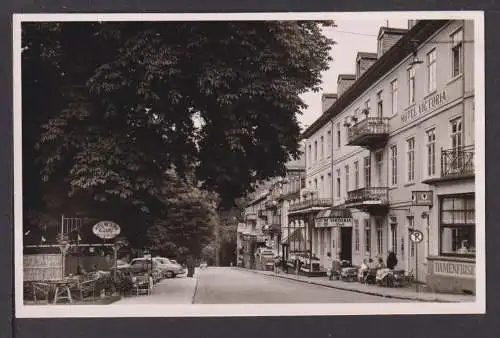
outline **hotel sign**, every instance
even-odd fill
[[[442,261],[434,261],[433,267],[434,275],[438,275],[454,277],[469,278],[475,278],[475,264],[473,263],[458,262]]]
[[[404,112],[401,116],[401,121],[403,124],[408,123],[416,119],[421,116],[431,112],[437,109],[447,103],[448,98],[445,90],[443,90],[425,99],[421,103],[413,106]]]

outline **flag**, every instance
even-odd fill
[[[25,236],[28,236],[30,234],[30,230],[29,230],[25,232]]]
[[[82,239],[79,234],[77,236],[77,240],[79,241],[83,240]]]
[[[46,242],[46,238],[42,235],[41,237],[41,241],[42,243]]]

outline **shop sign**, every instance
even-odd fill
[[[351,227],[352,225],[352,218],[346,218],[336,217],[334,218],[327,218],[320,220],[321,219],[316,220],[315,225],[315,226],[319,228],[330,227]]]
[[[113,222],[107,221],[102,221],[94,225],[92,229],[94,234],[98,237],[102,239],[111,239],[115,237],[120,234],[121,230],[120,226]]]
[[[414,120],[420,116],[424,115],[432,111],[437,109],[445,104],[448,100],[447,95],[445,89],[425,99],[417,105],[413,106],[401,114],[401,122],[404,124],[408,123]]]
[[[416,206],[432,206],[433,204],[433,192],[431,191],[412,191],[412,204]]]
[[[434,261],[433,270],[435,275],[439,275],[456,277],[467,278],[475,278],[475,264],[473,263],[458,262],[442,261]]]

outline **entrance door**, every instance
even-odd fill
[[[341,230],[341,246],[340,259],[343,260],[347,260],[351,262],[352,262],[352,227],[342,227]]]

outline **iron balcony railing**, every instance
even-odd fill
[[[388,204],[388,187],[366,187],[368,188],[363,188],[351,191],[348,192],[348,197],[345,204],[353,204],[367,202],[380,202],[380,204]]]
[[[464,146],[450,149],[446,150],[441,150],[441,177],[456,177],[474,175],[475,171],[474,164],[474,146],[472,145],[470,146]]]
[[[360,139],[364,138],[368,136],[384,136],[388,135],[389,131],[389,118],[375,117],[368,117],[351,126],[348,130],[348,143],[356,143]]]
[[[329,207],[333,205],[333,200],[330,198],[313,198],[315,199],[310,199],[306,200],[290,205],[290,211],[294,211],[306,209],[316,207]]]

